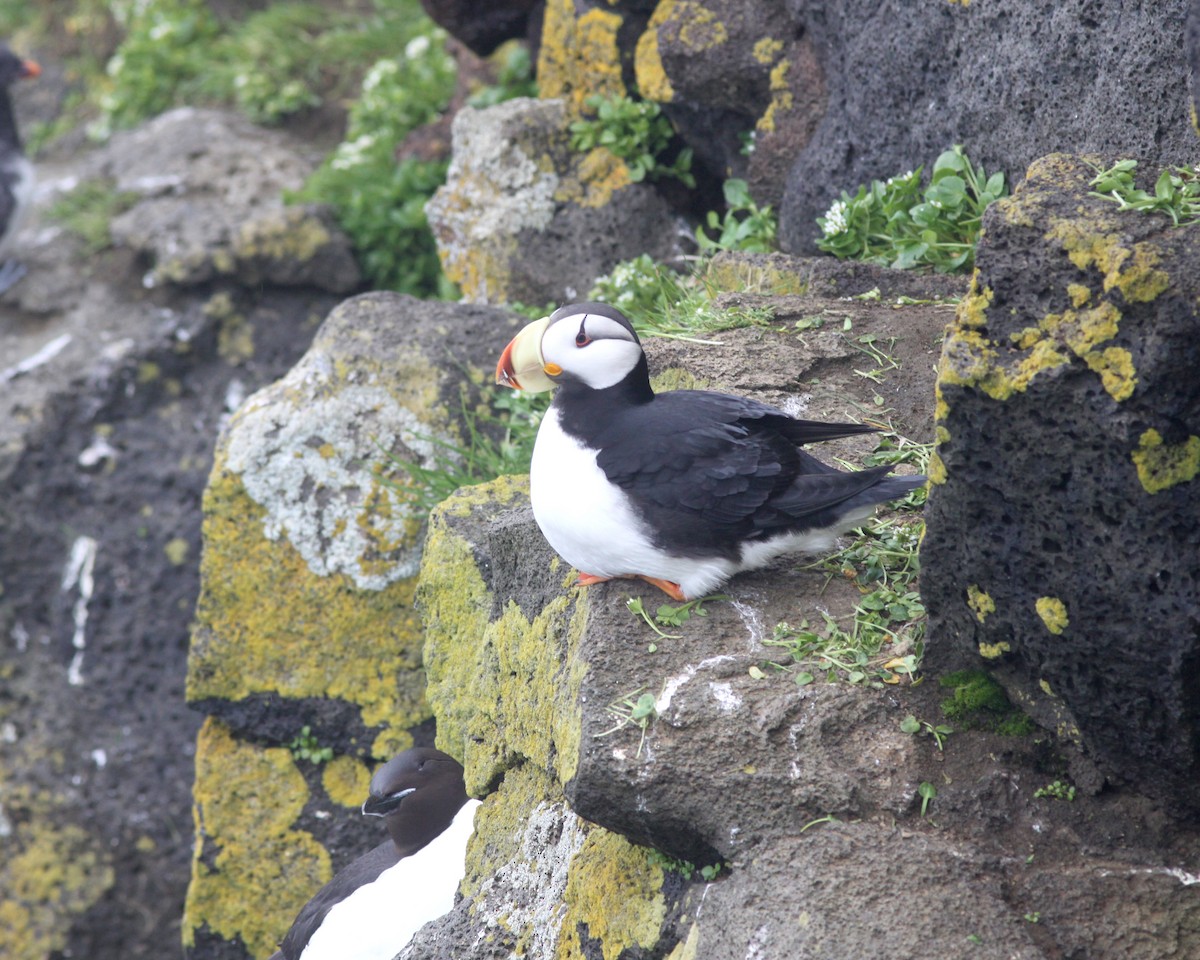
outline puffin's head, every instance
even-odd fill
[[[19,79],[36,77],[40,75],[41,69],[39,65],[32,60],[21,58],[11,51],[6,45],[0,44],[0,85],[5,87]]]
[[[497,365],[496,383],[536,393],[548,390],[560,383],[574,381],[595,389],[604,389],[620,382],[638,365],[643,355],[639,340],[627,318],[617,309],[599,302],[585,302],[561,307],[551,315],[526,325],[505,348]]]

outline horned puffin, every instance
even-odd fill
[[[362,811],[365,815],[383,817],[391,837],[335,875],[301,910],[271,960],[391,960],[424,924],[451,911],[464,870],[465,849],[480,801],[467,798],[461,764],[446,754],[431,748],[411,748],[394,757],[375,772]]]
[[[923,476],[889,476],[886,466],[843,473],[799,449],[804,444],[871,432],[870,426],[800,420],[762,402],[709,391],[687,390],[653,393],[640,340],[625,315],[606,303],[584,302],[561,307],[551,315],[527,324],[504,349],[495,372],[498,384],[535,392],[558,388],[538,431],[530,468],[531,502],[537,524],[554,550],[581,573],[577,582],[586,585],[618,577],[640,577],[680,601],[705,595],[739,572],[760,567],[783,553],[825,551],[838,535],[871,517],[878,503],[898,498],[926,482]]]
[[[41,71],[37,62],[19,57],[0,42],[0,294],[6,291],[24,276],[25,269],[17,260],[5,259],[33,193],[34,183],[34,167],[23,151],[9,91],[10,85],[20,79],[38,76]]]

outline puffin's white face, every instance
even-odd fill
[[[581,306],[563,308],[550,317],[529,323],[507,346],[497,367],[497,382],[533,392],[548,390],[564,380],[580,381],[593,389],[604,389],[620,382],[636,367],[642,355],[641,348],[630,328],[603,313],[590,312]]]

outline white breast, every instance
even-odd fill
[[[481,801],[469,799],[447,829],[424,848],[385,871],[372,883],[364,885],[331,909],[301,954],[301,960],[391,960],[424,924],[449,912],[453,907],[459,884],[463,876],[466,845],[473,831],[474,815]]]
[[[619,488],[609,482],[596,462],[596,452],[562,430],[557,409],[550,407],[540,426],[531,462],[530,475],[532,508],[540,529],[555,551],[580,572],[606,577],[643,573],[658,574],[649,568],[661,561],[661,555],[651,547],[642,523]]]

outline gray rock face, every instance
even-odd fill
[[[1053,731],[1080,743],[1111,780],[1135,783],[1180,811],[1200,809],[1200,673],[1200,509],[1200,312],[1200,224],[1174,229],[1166,216],[1118,211],[1115,204],[1087,195],[1094,169],[1077,158],[1058,154],[1038,161],[1014,196],[988,211],[974,284],[944,345],[939,380],[938,454],[945,469],[935,469],[922,554],[924,595],[931,616],[930,660],[987,665],[1026,709]],[[1142,164],[1139,180],[1150,187],[1158,173],[1153,164]]]
[[[198,589],[200,503],[219,425],[245,396],[292,366],[335,299],[298,266],[285,290],[263,272],[260,283],[244,289],[231,274],[183,289],[165,281],[147,290],[142,252],[123,245],[86,257],[76,239],[45,218],[43,195],[20,239],[27,276],[0,301],[0,663],[4,692],[0,699],[0,860],[0,898],[11,911],[0,935],[0,954],[35,958],[59,953],[100,958],[157,955],[177,942],[190,859],[191,789],[198,717],[183,702],[188,633]],[[242,139],[240,124],[207,116],[204,154],[225,161],[191,168],[182,195],[152,190],[123,215],[124,237],[186,233],[186,218],[157,219],[156,202],[224,203],[222,230],[258,222],[278,200],[278,180],[249,178],[250,169],[286,170],[288,182],[307,171],[302,147],[280,134]],[[62,166],[43,163],[39,179],[51,195],[75,182],[124,170],[134,179],[174,168],[182,136],[174,122],[161,121]],[[237,188],[271,191],[252,201]],[[139,208],[156,226],[139,221]]]
[[[248,286],[262,281],[276,285],[307,285],[345,294],[359,286],[360,276],[347,239],[333,224],[329,214],[314,208],[284,207],[283,191],[299,189],[318,158],[303,155],[292,141],[278,133],[261,129],[238,117],[214,111],[182,107],[159,116],[137,130],[116,136],[91,175],[110,178],[118,191],[135,193],[143,199],[133,209],[115,218],[110,226],[114,242],[149,256],[154,266],[149,281],[192,285],[232,274]]]
[[[529,21],[540,16],[541,0],[505,0],[482,7],[467,0],[422,0],[422,7],[430,18],[464,43],[477,55],[486,56],[507,40],[522,37],[527,34]]]
[[[583,298],[593,281],[621,260],[647,253],[659,259],[672,253],[676,240],[669,207],[650,185],[630,182],[625,166],[604,149],[581,155],[569,149],[569,117],[562,101],[517,99],[484,110],[464,109],[457,114],[453,125],[454,152],[446,183],[426,206],[447,276],[460,285],[469,301],[485,303],[525,302],[533,305]]]
[[[781,240],[785,250],[812,250],[817,231],[813,222],[844,189],[931,163],[946,146],[961,142],[973,160],[1017,180],[1029,163],[1053,149],[1081,152],[1120,152],[1155,164],[1192,161],[1196,147],[1182,96],[1187,68],[1180,43],[1188,0],[1149,4],[1133,9],[1122,3],[1069,0],[1050,9],[1039,3],[997,5],[957,3],[924,5],[868,0],[835,4],[788,0],[793,29],[811,38],[829,90],[824,114],[814,134],[794,161],[781,211]]]

